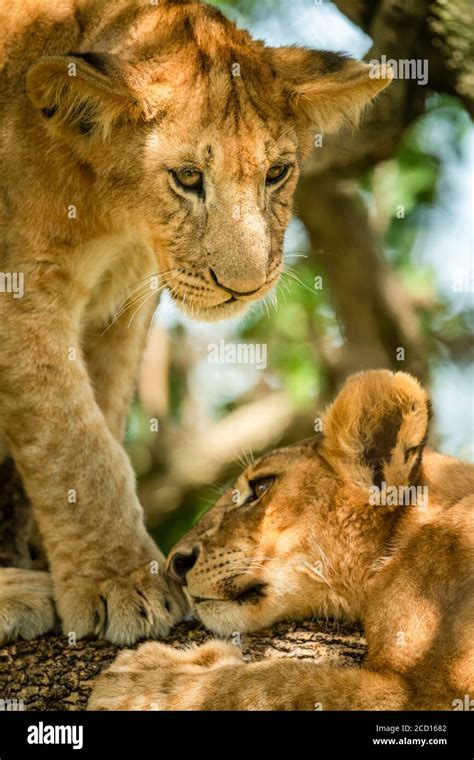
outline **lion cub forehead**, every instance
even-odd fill
[[[298,463],[306,461],[310,458],[317,458],[318,439],[314,438],[284,448],[278,449],[267,454],[258,459],[252,467],[247,472],[248,477],[253,478],[261,475],[268,474],[268,475],[281,473]]]
[[[148,158],[157,160],[171,168],[182,165],[196,165],[203,170],[208,169],[238,170],[239,176],[254,171],[265,171],[274,161],[283,160],[293,163],[297,160],[297,149],[296,138],[292,139],[291,134],[281,131],[273,135],[268,129],[243,130],[231,135],[219,129],[205,129],[197,118],[193,123],[188,121],[180,127],[170,123],[169,129],[164,125],[157,125],[150,130],[146,140],[146,150]]]
[[[144,10],[137,17],[129,35],[131,47],[136,57],[146,58],[159,57],[163,52],[186,47],[189,52],[194,51],[201,55],[201,68],[209,68],[212,64],[212,60],[230,56],[234,49],[255,53],[264,49],[263,42],[253,40],[249,32],[244,29],[240,29],[218,9],[206,3],[187,1],[174,5],[164,2]]]
[[[188,8],[183,19],[173,15],[168,25],[160,24],[153,34],[130,54],[131,69],[129,73],[137,90],[146,91],[148,96],[160,103],[170,115],[185,114],[184,122],[201,118],[207,121],[207,126],[226,124],[227,130],[237,129],[255,117],[264,125],[282,118],[282,111],[287,105],[279,75],[272,62],[269,49],[261,42],[253,40],[247,32],[238,29],[220,14],[218,21],[202,24],[202,19]]]

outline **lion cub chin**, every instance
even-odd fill
[[[448,709],[474,689],[474,466],[425,450],[430,412],[428,396],[413,377],[403,373],[372,371],[353,376],[323,416],[323,433],[304,442],[267,454],[250,466],[193,529],[174,548],[167,561],[168,574],[182,586],[202,623],[218,634],[256,630],[283,618],[328,615],[363,621],[369,650],[363,668],[334,668],[288,659],[245,664],[235,646],[216,642],[184,652],[152,643],[122,655],[96,684],[90,702],[90,709],[313,709],[316,702],[326,709]]]

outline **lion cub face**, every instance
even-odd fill
[[[324,516],[335,490],[335,485],[327,468],[317,453],[318,439],[274,452],[262,458],[244,472],[197,525],[174,549],[170,557],[169,567],[173,576],[186,582],[185,590],[198,616],[208,628],[222,634],[260,628],[283,616],[297,616],[319,611],[328,605],[329,587],[324,581],[324,569],[317,564],[325,554],[320,542],[327,545]],[[302,590],[307,585],[307,605],[301,610]],[[310,567],[313,556],[315,567]]]
[[[275,287],[281,270],[283,236],[291,214],[292,200],[302,162],[314,143],[315,133],[334,131],[344,120],[355,121],[365,105],[389,82],[389,78],[369,76],[369,67],[340,55],[294,48],[268,48],[237,28],[213,7],[190,0],[186,3],[145,4],[139,12],[133,5],[133,24],[107,28],[96,40],[96,50],[42,58],[29,69],[26,90],[52,140],[66,144],[87,167],[94,197],[94,216],[133,228],[150,243],[156,254],[158,270],[176,302],[193,317],[210,320],[234,316]]]
[[[378,557],[385,551],[395,524],[405,505],[386,507],[373,504],[374,487],[383,490],[383,485],[402,489],[418,484],[429,416],[426,394],[410,375],[372,370],[352,377],[323,417],[324,432],[312,439],[268,454],[247,469],[204,517],[173,549],[168,560],[168,572],[182,584],[198,616],[207,627],[221,634],[261,628],[283,618],[294,618],[318,615],[359,617],[363,601],[363,592]]]

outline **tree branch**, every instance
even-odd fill
[[[73,645],[69,644],[66,638],[52,635],[30,642],[18,642],[0,649],[0,700],[6,700],[5,707],[12,709],[39,710],[82,710],[86,708],[93,682],[100,672],[112,662],[119,649],[104,641],[80,641]],[[366,652],[366,645],[359,628],[313,621],[301,623],[281,623],[257,633],[242,635],[241,644],[245,656],[251,661],[287,656],[293,658],[310,660],[323,664],[354,666],[360,663]],[[201,626],[192,622],[186,622],[175,627],[170,636],[162,641],[171,645],[181,647],[191,644],[200,644],[213,637]]]

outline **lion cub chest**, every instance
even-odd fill
[[[84,245],[78,255],[74,278],[84,298],[81,322],[85,325],[106,324],[112,319],[127,298],[131,301],[135,295],[140,295],[140,288],[146,287],[146,279],[158,275],[158,265],[152,249],[145,241],[130,233],[106,235],[96,238]]]

